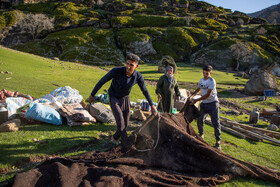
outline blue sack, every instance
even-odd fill
[[[30,107],[29,110],[25,113],[26,117],[32,119],[47,123],[53,124],[56,125],[62,125],[62,119],[60,115],[56,110],[52,108],[39,103],[34,103],[32,102]]]

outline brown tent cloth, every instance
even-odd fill
[[[147,119],[144,124],[131,135],[126,143],[118,146],[106,152],[89,152],[78,156],[66,158],[55,158],[46,161],[34,169],[16,175],[13,186],[99,186],[206,186],[214,186],[228,181],[236,177],[249,177],[274,182],[280,184],[280,173],[268,168],[239,160],[225,154],[209,145],[200,138],[188,122],[193,120],[194,112],[198,110],[193,106],[186,105],[182,113],[173,115],[160,113],[156,116],[152,116]]]

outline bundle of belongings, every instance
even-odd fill
[[[49,94],[45,95],[40,98],[35,100],[31,97],[33,99],[28,99],[24,97],[6,97],[5,100],[7,107],[9,120],[13,119],[17,115],[23,118],[29,122],[43,122],[56,125],[62,125],[62,116],[66,118],[68,126],[83,125],[96,122],[96,119],[90,115],[88,111],[84,109],[80,103],[83,99],[78,90],[73,89],[69,86],[64,87],[60,87],[56,89]],[[12,95],[20,95],[18,94],[9,94]]]
[[[137,129],[132,134],[125,142],[105,152],[98,152],[94,151],[72,157],[58,157],[47,160],[35,168],[25,172],[19,173],[14,177],[13,187],[30,186],[115,186],[119,187],[126,186],[216,186],[239,177],[246,177],[268,181],[280,184],[280,173],[272,169],[240,160],[223,153],[205,142],[195,131],[189,123],[198,116],[198,110],[187,102],[181,112],[174,115],[163,113],[159,113],[155,116],[151,116]]]
[[[62,104],[64,105],[60,108],[59,109],[59,113],[64,117],[67,119],[67,123],[69,126],[86,125],[90,124],[91,123],[95,123],[96,121],[96,119],[90,115],[88,111],[83,108],[81,104],[77,103],[72,103],[74,104]]]
[[[100,103],[91,103],[93,104],[88,104],[86,107],[87,111],[98,121],[104,123],[115,123],[115,119],[112,111],[107,107],[104,104]]]

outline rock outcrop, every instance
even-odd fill
[[[166,67],[168,66],[172,66],[175,74],[176,72],[177,74],[177,66],[174,60],[171,56],[164,56],[158,64],[158,72],[163,73],[166,71]]]
[[[260,69],[251,76],[250,80],[246,83],[245,87],[245,91],[250,95],[262,95],[264,94],[264,90],[274,90],[278,91],[280,90],[280,86],[278,83],[278,79],[273,75],[267,71],[262,69]]]
[[[27,14],[18,21],[17,22],[17,23],[8,29],[4,31],[0,37],[0,43],[6,46],[11,46],[28,42],[33,40],[39,37],[45,33],[45,32],[49,32],[53,31],[54,27],[54,19],[47,16],[43,14]]]
[[[142,41],[136,41],[129,44],[128,47],[131,50],[128,52],[136,53],[134,54],[139,54],[140,57],[144,56],[157,54],[157,53],[154,48],[152,42],[149,40],[146,40]]]
[[[267,58],[262,52],[260,46],[251,42],[243,42],[242,40],[231,38],[226,37],[209,46],[202,49],[195,53],[191,55],[190,60],[193,63],[204,65],[209,64],[213,66],[216,69],[224,70],[229,68],[236,71],[241,70],[245,71],[255,67],[261,67],[265,64],[272,63],[272,60]]]

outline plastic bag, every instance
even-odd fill
[[[39,103],[31,103],[31,105],[29,109],[26,113],[26,117],[32,119],[39,121],[56,125],[62,125],[62,119],[60,115],[56,110],[52,108]]]

